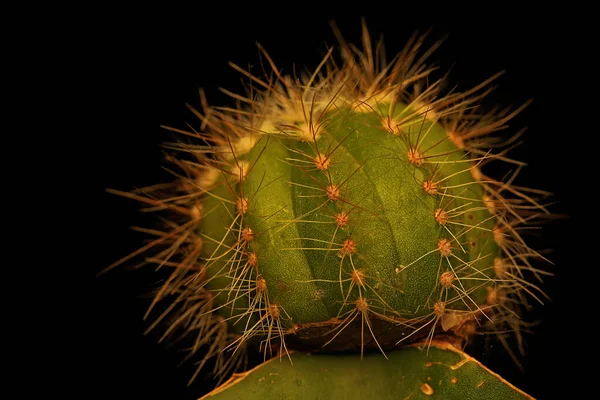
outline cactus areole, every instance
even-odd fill
[[[169,271],[151,306],[166,303],[156,321],[167,321],[166,335],[192,336],[192,352],[200,351],[204,361],[216,356],[216,373],[225,375],[241,365],[245,352],[254,347],[268,357],[277,354],[284,357],[291,347],[319,351],[386,351],[412,342],[444,338],[456,344],[477,333],[519,332],[521,305],[543,293],[530,280],[540,273],[529,260],[541,257],[522,240],[518,227],[547,212],[535,197],[542,192],[511,186],[510,176],[504,181],[485,175],[485,165],[491,161],[514,163],[502,149],[512,139],[497,134],[521,108],[486,114],[477,107],[495,76],[468,91],[443,93],[425,60],[434,49],[421,50],[425,38],[415,36],[400,55],[388,64],[363,28],[363,51],[350,46],[340,37],[340,48],[332,48],[315,70],[299,77],[282,75],[266,52],[262,52],[273,72],[262,78],[233,65],[249,81],[248,95],[233,95],[238,107],[211,107],[202,96],[202,110],[192,109],[200,120],[197,129],[168,128],[182,139],[167,146],[173,152],[169,160],[179,168],[176,182],[129,195],[170,216],[166,229],[153,243],[157,254],[147,260]]]

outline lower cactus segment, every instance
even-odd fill
[[[496,375],[474,359],[449,344],[434,342],[406,347],[390,353],[388,361],[374,354],[370,354],[359,360],[357,355],[329,355],[294,352],[291,356],[294,365],[273,359],[247,372],[235,375],[228,381],[201,399],[222,400],[246,398],[261,399],[366,399],[424,399],[429,398],[452,399],[499,399],[508,400],[533,398]],[[424,351],[421,346],[429,346],[429,352]]]

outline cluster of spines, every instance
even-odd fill
[[[292,137],[313,144],[314,154],[298,154],[299,158],[288,161],[310,173],[319,172],[328,177],[329,184],[320,188],[324,201],[342,204],[331,218],[337,229],[347,232],[360,205],[342,201],[345,181],[334,182],[329,172],[336,165],[335,149],[320,150],[316,143],[322,134],[325,112],[350,103],[354,112],[375,112],[379,114],[382,126],[405,143],[406,154],[394,155],[416,168],[429,171],[418,184],[423,193],[440,200],[431,214],[444,234],[430,249],[440,255],[438,293],[432,292],[429,314],[415,319],[397,318],[397,313],[380,298],[367,296],[366,292],[377,293],[373,288],[384,283],[352,264],[352,257],[360,252],[359,245],[349,236],[339,243],[328,244],[341,258],[350,260],[350,271],[339,271],[339,285],[345,299],[330,334],[330,342],[349,324],[359,317],[383,352],[371,328],[369,315],[414,328],[414,332],[429,326],[429,340],[440,320],[442,327],[456,326],[462,317],[483,316],[488,322],[485,328],[498,333],[502,339],[506,330],[518,333],[522,323],[518,317],[519,307],[528,305],[526,294],[541,302],[544,293],[528,280],[532,274],[538,278],[547,273],[536,268],[529,259],[544,258],[525,244],[519,229],[548,210],[535,199],[547,193],[511,185],[522,165],[506,156],[516,137],[500,143],[490,135],[506,127],[507,122],[523,109],[480,115],[470,109],[490,92],[489,84],[496,76],[467,92],[440,95],[441,80],[425,87],[420,83],[433,72],[424,62],[435,46],[416,59],[425,37],[413,37],[403,52],[388,65],[380,52],[380,45],[373,51],[368,32],[363,25],[363,52],[347,44],[340,36],[343,64],[340,68],[331,59],[331,49],[315,72],[298,81],[281,75],[268,55],[264,55],[273,68],[275,78],[260,79],[237,67],[252,82],[246,96],[229,93],[238,103],[236,108],[211,107],[201,93],[203,112],[191,109],[201,120],[200,130],[167,128],[185,139],[165,146],[185,156],[168,158],[181,169],[175,184],[158,185],[129,193],[117,192],[148,204],[148,211],[166,211],[183,217],[165,220],[166,230],[142,230],[157,238],[119,263],[158,248],[145,262],[173,270],[158,291],[151,308],[166,298],[170,304],[151,327],[169,316],[172,321],[165,335],[178,331],[197,334],[190,355],[204,347],[206,355],[199,367],[211,356],[218,356],[217,371],[223,372],[234,364],[223,362],[224,350],[234,348],[232,360],[241,365],[240,347],[253,336],[265,336],[264,355],[271,354],[271,339],[280,338],[280,354],[285,350],[284,336],[297,330],[298,326],[286,327],[282,320],[286,318],[285,309],[268,301],[268,283],[259,272],[260,256],[252,250],[251,243],[260,230],[244,224],[244,216],[251,210],[253,194],[243,193],[243,180],[252,172],[252,164],[242,158],[244,154],[269,139],[266,134]],[[489,271],[475,270],[457,255],[468,245],[448,226],[462,226],[461,235],[478,227],[464,220],[470,211],[486,208],[497,222],[492,234],[501,251],[490,263]],[[444,154],[436,153],[435,146],[423,149],[421,138],[428,133],[414,124],[425,119],[445,127],[450,141],[463,152],[464,173],[468,172],[483,189],[483,196],[477,199],[465,197],[464,190],[448,183],[453,176],[444,174]],[[201,198],[214,195],[215,186],[225,186],[232,198],[218,197],[232,212],[232,223],[225,235],[234,238],[233,244],[222,238],[204,237],[197,229],[205,211]],[[497,180],[485,175],[480,167],[493,160],[506,161],[517,166],[516,172],[506,180]],[[205,241],[213,241],[223,251],[199,261]],[[470,299],[469,293],[482,287],[488,291],[487,304],[478,304]],[[216,275],[206,277],[210,264],[229,256]],[[218,289],[210,288],[209,282],[220,277],[228,279],[229,285]],[[405,103],[407,112],[394,112],[397,103]],[[214,298],[226,295],[226,301],[215,306]],[[408,264],[396,267],[398,275],[412,265]],[[227,325],[243,326],[241,331],[231,332]],[[452,198],[462,198],[463,204],[454,207]],[[238,308],[237,301],[243,297],[249,303]],[[454,302],[464,303],[450,314]],[[492,154],[490,149],[502,146],[503,150]],[[381,109],[383,104],[390,104],[386,112]]]

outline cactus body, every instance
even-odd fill
[[[483,190],[472,175],[473,163],[464,151],[458,148],[439,124],[401,104],[382,104],[379,109],[358,110],[347,104],[338,104],[320,111],[311,130],[313,138],[281,132],[261,132],[247,153],[236,154],[229,168],[234,174],[222,173],[212,185],[220,194],[207,196],[203,206],[205,214],[199,228],[200,235],[206,235],[204,252],[208,276],[222,281],[222,287],[210,285],[224,304],[230,304],[243,293],[248,295],[249,308],[230,312],[258,316],[262,322],[243,326],[246,335],[262,334],[270,330],[277,336],[292,331],[296,338],[330,348],[364,348],[365,344],[390,347],[419,332],[429,334],[439,325],[445,330],[461,328],[477,316],[484,316],[488,290],[494,290],[492,262],[501,254],[492,234],[495,221],[483,201]],[[294,121],[300,130],[304,121]]]
[[[547,193],[510,185],[514,175],[501,179],[486,176],[485,165],[494,160],[520,165],[506,154],[513,139],[496,135],[524,107],[486,113],[476,108],[496,76],[465,92],[442,92],[440,80],[427,84],[433,71],[424,61],[435,48],[421,52],[424,38],[415,36],[400,55],[388,64],[363,27],[363,51],[349,45],[340,38],[341,64],[330,50],[316,70],[296,78],[281,75],[265,51],[264,56],[274,73],[259,78],[234,65],[250,82],[247,95],[232,94],[238,105],[234,108],[211,107],[202,96],[202,110],[191,109],[200,120],[199,129],[167,128],[181,138],[165,146],[174,152],[168,158],[178,169],[173,184],[159,185],[126,196],[148,203],[152,210],[168,212],[167,229],[145,248],[160,249],[145,261],[169,269],[150,309],[166,304],[152,327],[167,320],[166,336],[191,337],[190,353],[202,353],[199,371],[211,357],[216,359],[215,372],[222,377],[243,365],[246,347],[258,347],[265,359],[275,354],[285,356],[292,347],[314,351],[380,351],[385,357],[391,349],[414,342],[443,338],[451,343],[462,343],[474,333],[496,333],[504,343],[506,331],[518,334],[523,323],[519,316],[522,306],[544,295],[534,282],[544,274],[532,262],[543,258],[523,241],[520,228],[548,212],[538,199]]]

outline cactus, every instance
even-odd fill
[[[245,95],[227,92],[236,102],[235,108],[210,106],[202,94],[202,109],[189,108],[199,119],[201,129],[164,127],[179,139],[165,144],[175,181],[130,192],[110,191],[144,203],[150,211],[162,212],[166,230],[149,230],[155,237],[140,250],[106,268],[110,269],[144,253],[145,261],[166,272],[147,313],[156,315],[149,329],[164,326],[163,339],[189,343],[189,357],[197,361],[196,374],[209,369],[220,382],[246,367],[248,353],[259,351],[264,362],[274,356],[294,364],[293,349],[314,352],[343,352],[367,359],[366,353],[375,351],[401,365],[398,349],[420,343],[425,353],[443,341],[462,348],[476,333],[495,335],[518,363],[517,358],[507,341],[508,334],[519,339],[526,324],[521,310],[546,296],[539,284],[547,273],[537,265],[546,259],[522,239],[525,228],[550,212],[543,202],[548,193],[511,184],[522,164],[507,155],[520,132],[509,138],[498,134],[525,106],[486,113],[477,108],[499,74],[466,91],[445,91],[441,80],[429,82],[434,70],[426,61],[438,45],[424,49],[425,36],[414,35],[401,53],[390,61],[385,59],[381,43],[373,44],[364,23],[362,50],[346,42],[336,29],[340,47],[330,49],[315,70],[296,76],[282,75],[266,51],[260,48],[270,72],[260,77],[232,64],[249,82]],[[488,175],[484,168],[491,162],[516,165],[517,172],[501,180]]]
[[[276,362],[274,358],[249,371],[235,375],[222,386],[201,398],[219,400],[249,398],[272,399],[312,399],[316,398],[337,399],[415,399],[435,397],[447,399],[499,398],[504,399],[530,399],[532,398],[489,370],[476,360],[445,342],[435,342],[424,344],[414,344],[392,352],[387,360],[374,354],[366,355],[363,360],[352,367],[354,355],[318,355],[306,353],[293,353],[294,365]],[[425,345],[430,347],[429,354],[422,350]]]

